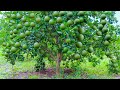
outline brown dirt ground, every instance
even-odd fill
[[[46,79],[51,78],[56,75],[55,70],[52,68],[48,68],[48,69],[37,72],[20,72],[16,75],[15,75],[14,79],[28,79],[29,77],[30,76],[34,76],[32,75],[39,76],[39,79]],[[74,70],[68,69],[64,69],[64,74],[71,74],[73,71]],[[64,76],[63,74],[63,79],[64,77]]]

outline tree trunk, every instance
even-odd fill
[[[62,55],[63,54],[59,53],[57,55],[56,68],[56,75],[59,76],[60,76],[60,63],[62,59]]]

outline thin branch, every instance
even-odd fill
[[[53,58],[55,60],[56,59],[54,55],[52,54],[51,50],[47,49],[45,49],[43,50],[49,53],[50,53],[51,58]]]

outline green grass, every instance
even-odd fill
[[[91,79],[115,79],[111,76],[106,75],[104,76],[100,76],[102,75],[98,76],[94,75],[89,75],[88,78]]]
[[[33,61],[28,61],[20,62],[16,62],[16,64],[14,66],[14,71],[17,72],[25,72],[30,71],[28,72],[34,71],[34,66],[36,62],[32,60]]]
[[[7,61],[2,55],[2,51],[1,53],[2,49],[0,49],[0,79],[3,79],[11,77],[11,76],[13,73],[14,71],[14,74],[21,72],[27,72],[28,71],[29,72],[34,71],[34,66],[36,62],[32,60],[33,61],[23,61],[25,62],[20,61],[16,61],[16,63],[13,67],[13,71],[12,69],[12,65],[8,62]]]
[[[72,74],[70,75],[64,75],[64,79],[83,79],[85,75],[82,76],[80,75],[86,73],[87,75],[88,76],[84,78],[89,79],[112,79],[113,77],[108,74],[108,70],[107,66],[106,66],[108,62],[108,58],[104,57],[103,61],[102,59],[100,63],[100,64],[94,67],[93,67],[91,62],[88,62],[86,59],[86,62],[80,62],[82,63],[78,66],[78,70]],[[13,68],[12,70],[12,66],[9,62],[8,63],[2,55],[1,49],[2,50],[1,48],[0,50],[0,79],[4,79],[9,78],[14,74],[12,73],[16,74],[20,72],[30,72],[34,71],[34,66],[36,62],[35,60],[28,60],[21,62],[23,61],[16,61],[16,63]],[[37,79],[41,78],[50,79],[49,77],[45,76],[46,77],[42,77],[35,75],[30,75],[29,77],[28,75],[28,79]],[[53,76],[52,79],[59,79],[57,78],[63,79],[63,75],[61,73],[61,77]],[[48,68],[50,66],[49,63],[50,62],[46,62]]]
[[[27,78],[30,79],[39,79],[40,76],[36,75],[31,75]]]
[[[29,72],[34,71],[34,67],[35,61],[19,62],[15,62],[17,63],[13,66],[13,71],[12,69],[12,65],[5,60],[1,59],[1,56],[0,59],[0,65],[1,63],[0,70],[0,79],[1,77],[4,78],[9,78],[13,73],[16,74],[20,72]]]

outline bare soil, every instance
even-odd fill
[[[51,78],[56,75],[55,71],[56,70],[52,68],[48,68],[48,69],[37,72],[20,72],[16,74],[18,75],[15,75],[14,79],[27,79],[30,77],[28,76],[33,76],[34,75],[40,77],[37,79],[46,79]],[[70,74],[74,71],[73,70],[69,69],[64,69],[64,74]],[[64,79],[64,76],[63,77]]]

